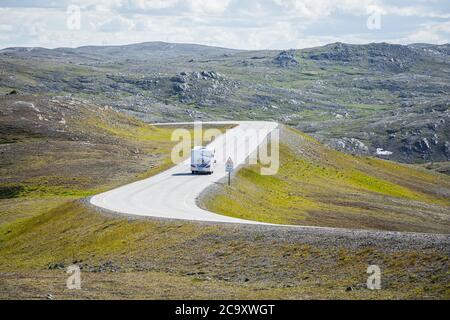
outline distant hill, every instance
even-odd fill
[[[335,43],[315,48],[282,51],[270,50],[255,51],[230,49],[191,44],[175,44],[160,42],[148,42],[121,46],[87,46],[76,48],[7,48],[0,51],[0,94],[6,94],[14,90],[22,94],[70,95],[102,105],[107,105],[150,122],[200,119],[271,119],[293,126],[310,134],[333,147],[348,153],[369,155],[405,162],[437,162],[450,160],[449,106],[450,78],[450,45],[412,44],[408,46],[384,43],[358,45]]]

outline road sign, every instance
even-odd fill
[[[234,168],[234,164],[231,158],[232,157],[229,157],[225,164],[225,171],[228,172],[228,185],[230,185],[231,181],[231,172],[232,172]]]
[[[231,158],[232,157],[229,157],[225,164],[225,171],[228,172],[232,172],[234,168],[234,164]]]

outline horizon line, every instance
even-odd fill
[[[420,45],[430,45],[441,46],[450,45],[450,43],[412,42],[414,43],[403,44],[386,41],[361,43],[354,43],[337,41],[328,43],[321,45],[309,47],[299,48],[294,48],[272,49],[268,48],[262,49],[248,49],[230,48],[217,45],[211,45],[198,43],[186,42],[172,42],[157,40],[153,40],[153,41],[135,42],[124,44],[90,44],[73,47],[64,46],[60,47],[29,46],[16,46],[0,47],[0,51],[11,49],[45,49],[49,50],[68,49],[76,49],[88,47],[120,47],[144,44],[153,43],[171,44],[178,45],[188,45],[208,47],[213,48],[226,50],[243,51],[273,51],[296,50],[302,50],[316,48],[334,44],[361,45],[380,44],[399,45],[403,46]]]

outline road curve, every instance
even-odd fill
[[[214,122],[204,122],[204,124],[236,124],[237,126],[216,138],[208,147],[215,148],[217,162],[214,173],[210,175],[191,175],[190,170],[190,158],[183,162],[163,172],[149,178],[132,183],[94,196],[90,199],[90,203],[99,207],[124,214],[176,219],[215,222],[250,224],[266,224],[259,222],[239,219],[221,215],[201,209],[196,205],[196,200],[201,192],[227,175],[225,171],[225,163],[230,155],[236,166],[243,164],[250,154],[254,152],[261,143],[267,138],[268,134],[278,127],[278,123],[263,121],[218,121]],[[229,143],[233,142],[234,149],[230,152]],[[243,142],[243,137],[250,137]]]
[[[275,224],[246,220],[225,216],[204,210],[198,207],[196,201],[201,192],[227,175],[225,171],[225,163],[229,155],[229,149],[225,147],[225,142],[244,137],[251,131],[259,131],[259,135],[255,137],[250,145],[237,144],[232,156],[235,166],[244,164],[248,156],[264,141],[268,134],[278,127],[278,123],[261,121],[216,121],[202,123],[207,124],[237,124],[212,142],[209,146],[215,148],[217,162],[214,174],[210,175],[191,175],[190,170],[190,159],[154,176],[93,196],[89,200],[92,205],[115,212],[131,215],[162,218],[237,224],[246,224],[250,228],[259,228],[255,230],[271,232],[276,228],[277,232],[282,228],[286,232],[297,231],[303,234],[318,233],[323,236],[329,235],[335,238],[361,237],[361,239],[373,239],[377,241],[412,240],[428,245],[442,244],[448,249],[449,234],[428,234],[409,232],[358,230],[328,227],[289,225]],[[192,122],[185,122],[181,123],[166,123],[157,125],[177,125],[192,124]]]

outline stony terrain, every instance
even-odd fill
[[[429,235],[358,231],[231,225],[215,225],[177,221],[130,218],[97,210],[80,202],[67,203],[34,218],[0,227],[0,298],[15,298],[42,299],[105,298],[128,299],[132,298],[225,299],[315,299],[448,299],[449,236],[443,235]],[[82,290],[68,290],[65,286],[67,275],[64,269],[73,263],[81,266]],[[366,289],[367,267],[374,264],[382,269],[382,289],[374,291]]]
[[[0,52],[0,299],[129,298],[250,298],[449,299],[448,176],[430,171],[448,172],[449,71],[448,46],[371,44],[362,46],[335,44],[304,50],[268,51],[241,51],[193,45],[146,43],[134,45],[111,47],[83,47],[75,49],[9,48]],[[292,135],[282,135],[286,168],[281,174],[302,173],[306,179],[313,173],[320,173],[311,181],[310,197],[324,208],[305,214],[303,203],[285,201],[298,198],[309,186],[292,174],[276,191],[280,205],[273,217],[306,224],[437,233],[442,235],[323,229],[258,227],[137,219],[97,210],[86,204],[86,197],[110,188],[152,175],[170,166],[171,134],[173,128],[149,126],[144,122],[187,120],[194,119],[271,119],[296,127],[348,155],[330,150],[307,135],[300,133],[301,145],[291,142]],[[66,266],[78,264],[82,270],[82,291],[66,289]],[[377,264],[382,269],[382,290],[372,291],[366,288],[367,266]],[[255,180],[250,167],[239,172],[251,181],[247,200],[264,190],[265,179]],[[420,164],[403,165],[372,158],[366,155]],[[238,174],[233,182],[243,182]]]
[[[177,142],[171,140],[172,127],[155,127],[120,112],[108,106],[100,106],[68,96],[22,95],[8,95],[0,98],[0,224],[39,213],[69,200],[90,195],[152,175],[171,166],[170,151]],[[192,130],[192,125],[185,128]]]
[[[261,164],[247,166],[236,172],[230,187],[225,183],[215,185],[205,191],[199,202],[201,206],[211,211],[238,218],[273,223],[293,225],[398,231],[442,233],[447,235],[450,231],[450,177],[417,167],[369,157],[346,155],[324,146],[307,135],[283,125],[280,129],[280,142],[279,151],[280,165],[276,174],[268,176],[260,175]]]
[[[169,129],[152,127],[119,112],[70,97],[13,95],[1,98],[1,128],[9,128],[1,135],[6,143],[2,143],[0,218],[0,299],[147,298],[238,298],[309,299],[313,298],[366,299],[448,299],[449,235],[391,233],[366,231],[221,225],[133,218],[99,210],[85,204],[85,197],[157,172],[166,167],[171,146]],[[66,268],[72,264],[80,265],[82,274],[82,290],[68,290],[65,286],[67,277]],[[382,290],[372,291],[366,288],[367,266],[377,264],[382,269]],[[420,226],[433,231],[442,231],[433,225],[434,215]],[[359,157],[345,156],[356,162],[361,161]],[[318,152],[305,144],[306,151]],[[434,175],[426,172],[424,176]]]
[[[166,121],[200,119],[270,119],[294,126],[339,150],[353,154],[363,154],[410,163],[432,163],[449,161],[450,155],[449,110],[450,74],[449,45],[416,44],[405,46],[382,43],[363,45],[337,43],[311,49],[278,51],[242,51],[195,45],[153,42],[126,46],[66,48],[50,50],[42,48],[9,48],[0,51],[0,93],[48,93],[56,95],[68,94],[135,115],[146,121]]]

